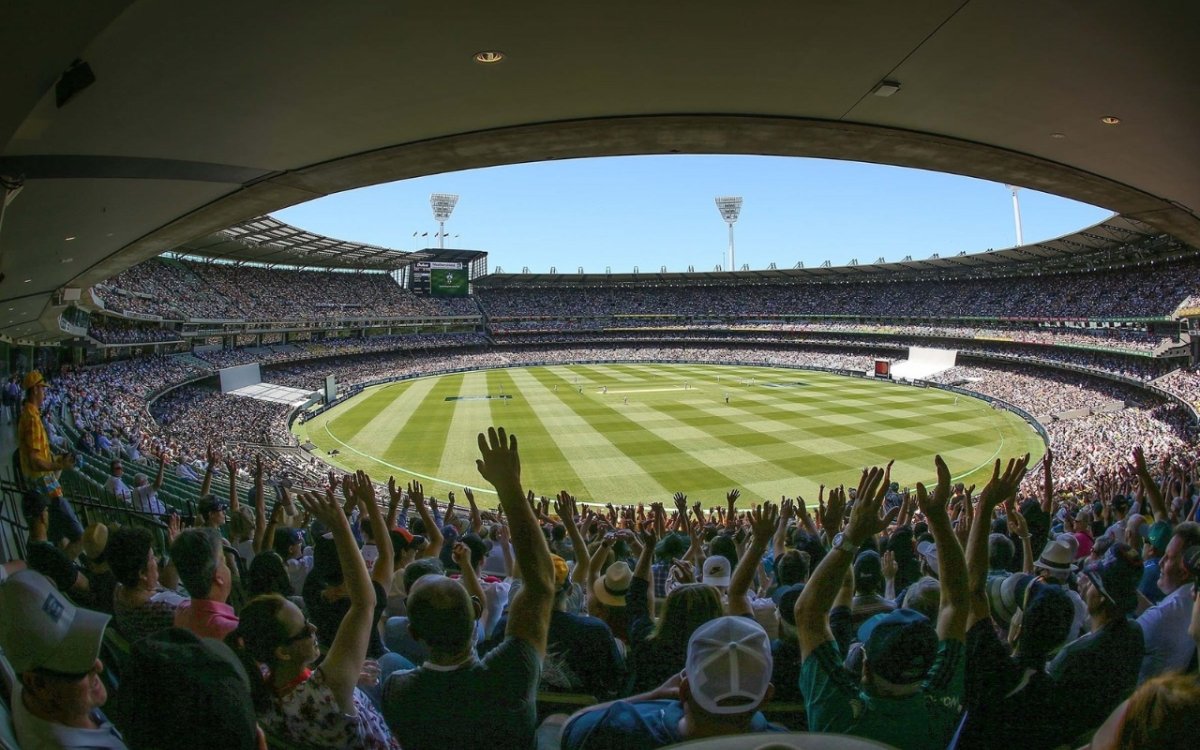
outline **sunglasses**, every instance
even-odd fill
[[[308,638],[317,632],[316,626],[313,625],[309,620],[305,619],[304,623],[300,632],[284,640],[284,644],[290,644],[303,639]]]

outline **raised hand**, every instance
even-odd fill
[[[553,505],[555,513],[561,520],[564,526],[569,529],[575,525],[575,521],[573,512],[575,499],[565,490],[561,490],[554,500]]]
[[[407,490],[408,495],[414,506],[420,509],[425,508],[424,501],[425,501],[422,484],[418,481],[414,480],[408,483]]]
[[[754,509],[750,513],[750,523],[755,543],[766,544],[772,537],[776,529],[779,517],[779,507],[765,501],[762,506]]]
[[[477,440],[482,458],[476,461],[477,469],[483,477],[498,489],[515,490],[520,494],[521,481],[520,460],[516,435],[508,435],[504,427],[497,428],[489,427],[487,434],[479,433]]]
[[[340,505],[335,500],[333,489],[328,489],[324,493],[310,492],[298,493],[297,498],[302,508],[318,520],[327,528],[332,529],[340,525],[349,525]]]
[[[460,570],[466,575],[473,573],[473,568],[471,560],[471,552],[467,545],[462,542],[456,542],[452,549],[452,558]]]
[[[734,488],[727,493],[726,498],[728,505],[731,509],[734,507],[737,501],[740,496],[740,490]]]
[[[937,455],[934,460],[937,474],[937,483],[932,497],[930,497],[927,489],[923,483],[918,482],[916,486],[918,507],[926,518],[941,517],[948,517],[948,502],[950,498],[950,471],[941,456]]]
[[[894,552],[890,550],[884,553],[881,559],[882,574],[886,580],[893,580],[898,573],[899,567],[896,561]]]
[[[167,541],[169,547],[181,533],[181,521],[178,513],[171,513],[167,519]]]
[[[995,460],[992,478],[982,491],[980,497],[981,504],[987,509],[986,513],[989,517],[993,509],[1014,496],[1024,476],[1030,458],[1029,454],[1025,454],[1021,459],[1010,459],[1002,475],[1000,459]]]
[[[850,519],[845,531],[846,538],[856,546],[861,546],[867,539],[884,530],[898,516],[899,508],[894,508],[884,515],[880,514],[890,475],[891,462],[886,470],[876,467],[864,470],[856,495],[856,500],[852,509]]]

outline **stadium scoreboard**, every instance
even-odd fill
[[[436,297],[467,297],[469,292],[470,271],[464,264],[457,262],[421,261],[414,264],[412,280],[412,290],[418,294]]]

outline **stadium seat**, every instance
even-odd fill
[[[21,750],[16,737],[13,725],[9,698],[0,700],[0,750]]]
[[[539,724],[549,715],[557,713],[571,714],[581,709],[598,703],[597,699],[590,694],[557,692],[542,690],[537,693],[537,720]]]

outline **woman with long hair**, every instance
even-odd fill
[[[330,489],[322,495],[309,493],[299,496],[301,505],[331,531],[338,555],[349,606],[321,665],[313,667],[320,657],[315,628],[296,605],[278,594],[261,595],[250,601],[242,611],[239,626],[226,640],[240,656],[252,678],[252,697],[263,728],[288,746],[346,748],[350,750],[392,750],[399,747],[372,700],[358,687],[363,671],[375,605],[375,592],[345,515]],[[379,514],[368,478],[360,471],[352,489],[374,517]]]
[[[709,584],[687,583],[676,588],[668,594],[658,626],[654,621],[654,589],[651,567],[657,538],[651,530],[642,534],[643,546],[626,599],[629,625],[629,659],[631,692],[636,694],[654,689],[684,668],[689,638],[700,625],[725,614],[718,590]]]

